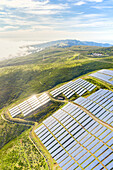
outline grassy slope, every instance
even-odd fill
[[[1,148],[10,141],[21,134],[22,132],[30,128],[32,126],[20,125],[15,123],[11,123],[4,121],[1,117],[1,112],[0,114],[0,148]]]
[[[18,170],[16,169],[20,170],[24,169],[25,170],[31,169],[32,170],[48,170],[48,166],[43,156],[37,150],[31,142],[28,137],[29,133],[29,130],[27,130],[27,131],[23,133],[17,138],[13,140],[3,147],[0,151],[0,168],[3,170],[11,170],[13,169]]]
[[[0,74],[0,108],[7,105],[12,102],[13,102],[19,98],[20,99],[36,93],[42,92],[51,88],[60,83],[62,83],[94,70],[105,68],[112,68],[113,64],[113,63],[105,62],[103,58],[96,58],[88,57],[87,55],[89,48],[91,51],[91,47],[83,47],[79,46],[81,47],[72,47],[64,49],[60,48],[52,48],[39,52],[41,53],[31,55],[27,57],[22,58],[21,60],[19,59],[18,58],[7,62],[3,64],[3,62],[1,63]],[[93,47],[93,49],[95,48],[97,47]],[[79,54],[79,58],[78,60],[78,56]],[[109,59],[110,61],[110,56]]]

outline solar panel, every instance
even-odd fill
[[[65,150],[63,150],[55,156],[54,157],[55,160],[57,160],[61,157],[66,153]]]
[[[79,147],[81,146],[77,143],[73,148],[68,151],[69,153],[70,154],[71,154]],[[76,155],[76,154],[75,153],[75,155]]]
[[[83,150],[80,152],[78,152],[80,153],[76,155],[75,158],[76,160],[80,159],[83,155],[87,153],[87,151],[85,149]]]
[[[86,160],[82,165],[83,168],[85,168],[87,165],[89,165],[88,167],[88,169],[90,169],[91,165],[90,163],[93,161],[94,161],[95,158],[92,156],[88,158],[88,160]],[[93,165],[95,165],[94,163]],[[90,164],[90,165],[89,164]],[[94,166],[93,167],[94,167]],[[92,169],[92,168],[91,169]]]
[[[77,144],[77,143],[78,142],[74,141],[70,144],[68,144],[70,145],[65,148],[67,151],[71,149],[73,146]]]
[[[78,160],[79,165],[80,164],[85,161],[85,160],[91,156],[91,154],[90,153],[86,153],[82,158]]]
[[[94,155],[97,157],[102,153],[108,148],[106,145],[103,145],[100,149],[99,147],[99,151],[98,149],[97,151]]]
[[[76,163],[72,165],[68,170],[74,170],[77,166],[78,168],[78,164]]]
[[[91,149],[92,154],[93,153],[96,152],[103,144],[104,143],[100,142],[95,146]]]
[[[68,162],[72,159],[71,158],[69,155],[64,161],[59,164],[60,167],[62,167]]]
[[[51,157],[54,157],[60,152],[64,149],[60,146],[60,147],[55,150],[51,155],[53,156]]]
[[[83,147],[81,145],[79,148],[74,151],[71,155],[74,157],[81,151],[83,150]]]
[[[99,139],[101,139],[101,140],[107,135],[111,132],[108,128],[100,137],[99,135]]]
[[[68,157],[68,154],[66,153],[61,157],[57,160],[57,162],[58,164]]]
[[[57,148],[60,148],[60,144],[58,142],[56,145],[49,149],[49,152],[52,153],[55,151],[56,151]]]
[[[105,156],[106,157],[113,152],[112,151],[111,149],[107,149],[104,153],[99,156],[98,158],[101,162],[104,158],[105,160]]]

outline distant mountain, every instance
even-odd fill
[[[41,44],[36,45],[32,45],[32,47],[37,48],[44,48],[54,46],[65,48],[63,47],[69,47],[78,45],[91,46],[107,47],[111,47],[113,45],[106,43],[102,43],[90,42],[86,41],[72,40],[69,39],[65,40],[61,40],[48,42]]]

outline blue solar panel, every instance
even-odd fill
[[[63,126],[61,124],[56,130],[52,132],[54,135],[63,129]]]
[[[100,154],[102,155],[97,158],[101,161],[104,159],[106,158],[104,157],[107,157],[111,152],[112,154],[112,150],[111,149],[107,149],[103,154]]]
[[[79,147],[81,146],[77,143],[73,148],[68,151],[69,153],[70,154],[74,152],[78,147]]]
[[[101,139],[101,140],[107,135],[111,132],[108,128],[100,137],[99,135],[99,139]]]
[[[92,170],[99,170],[103,168],[103,167],[100,163]]]
[[[95,146],[99,141],[100,140],[96,139],[88,146],[87,147],[88,151],[89,150]]]
[[[96,160],[92,162],[88,167],[88,169],[91,169],[95,167],[99,162]]]
[[[68,162],[71,160],[71,157],[68,156],[64,161],[59,164],[60,167],[62,167]]]
[[[84,168],[88,165],[89,165],[88,168],[88,169],[92,170],[91,169],[93,168],[90,169],[90,165],[89,164],[93,161],[94,161],[95,158],[92,156],[88,158],[82,165],[83,169]],[[97,160],[97,162],[98,162],[98,161]],[[94,167],[94,166],[93,165],[93,167]]]
[[[55,150],[51,155],[53,156],[51,157],[54,157],[60,152],[64,149],[60,146],[60,147]]]
[[[44,141],[45,139],[45,141],[49,140],[52,136],[50,132],[48,131],[45,135],[40,138],[40,140]]]
[[[98,125],[98,126],[90,132],[93,134],[95,134],[101,127],[102,129],[102,125]]]
[[[49,129],[52,131],[52,132],[60,126],[61,126],[60,123],[56,123],[58,124],[54,124],[56,125]]]
[[[51,153],[55,151],[56,149],[60,147],[60,144],[58,142],[56,145],[49,149],[49,153]]]
[[[80,153],[75,156],[75,160],[76,160],[80,159],[83,155],[87,153],[87,151],[85,149],[83,150],[80,152],[78,152]]]
[[[111,133],[106,137],[103,139],[103,142],[106,143],[109,139],[113,138],[113,132]]]
[[[79,141],[85,136],[89,133],[85,131],[83,131],[85,132],[76,139]]]
[[[41,137],[48,132],[48,129],[46,129],[38,135],[36,135],[40,138]]]
[[[60,136],[57,138],[59,141],[63,139],[68,133],[67,131],[65,132]]]
[[[69,145],[70,143],[74,142],[74,139],[72,138],[70,139],[63,144],[63,147],[65,147]]]
[[[65,126],[68,130],[69,129],[73,128],[74,130],[75,126],[76,123],[74,119],[73,121],[69,123],[69,124]]]
[[[72,136],[69,134],[63,138],[60,142],[62,144],[68,140],[70,140],[68,139]]]
[[[109,146],[113,145],[113,138],[111,138],[107,144]]]
[[[71,166],[68,170],[74,170],[77,166],[78,168],[78,164],[76,162],[75,164]]]
[[[45,142],[47,143],[41,142],[45,144],[43,145],[46,146],[46,147],[52,143],[53,144],[57,143],[57,142],[54,137],[52,138],[47,142]]]
[[[68,157],[68,154],[66,153],[56,161],[58,164]]]
[[[97,151],[103,144],[102,142],[99,142],[95,147],[91,149],[92,154],[93,153]]]
[[[77,170],[82,170],[80,167],[80,166],[75,169]]]
[[[89,139],[91,137],[92,137],[89,133],[86,137],[85,135],[85,138],[80,141],[81,144],[85,143],[85,141]]]
[[[103,145],[94,155],[97,157],[107,149],[109,148],[105,145]]]
[[[71,148],[77,144],[77,143],[78,142],[74,141],[68,146],[64,148],[67,150],[67,151],[71,149]]]
[[[86,147],[96,138],[92,136],[89,140],[84,143],[83,146]]]
[[[91,154],[90,153],[86,153],[82,158],[78,160],[79,165],[80,164],[86,160],[87,158],[91,156]]]
[[[76,161],[72,160],[63,167],[62,168],[63,170],[67,170],[71,165],[75,163],[75,162]]]
[[[61,157],[66,153],[65,150],[63,150],[55,156],[54,157],[55,160],[57,160]]]
[[[103,133],[107,128],[106,127],[102,127],[98,132],[96,132],[95,136],[97,137]]]
[[[75,151],[73,151],[75,152],[71,154],[73,158],[74,157],[79,153],[79,152],[83,150],[83,147],[81,146]]]
[[[56,134],[55,133],[55,137],[57,137],[57,138],[65,132],[67,131],[63,128],[63,129]]]

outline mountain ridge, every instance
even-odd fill
[[[63,47],[68,47],[80,45],[89,46],[94,46],[105,47],[109,47],[113,46],[112,44],[106,43],[100,43],[89,41],[82,41],[78,40],[66,39],[67,40],[62,40],[52,41],[40,44],[34,45],[30,45],[33,47],[37,47],[44,48],[52,46]]]

